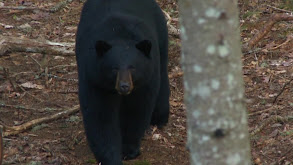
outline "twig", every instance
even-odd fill
[[[33,108],[27,108],[23,106],[15,105],[9,105],[2,103],[0,103],[0,107],[14,108],[17,109],[32,110],[37,110]]]
[[[292,79],[285,83],[278,95],[276,96],[273,102],[273,105],[277,100],[277,99],[284,91],[286,86],[292,82],[293,81],[293,77]]]
[[[44,74],[46,75],[42,74],[44,76],[48,76],[49,78],[53,78],[61,80],[71,81],[78,82],[78,79],[72,78],[64,78],[51,74]]]
[[[260,30],[258,34],[257,34],[251,39],[250,40],[247,45],[244,46],[246,47],[250,47],[250,48],[252,47],[261,39],[267,34],[269,33],[274,24],[280,21],[291,21],[293,20],[293,16],[292,15],[281,13],[283,14],[277,13],[279,14],[274,14],[269,18],[267,22],[264,26],[262,30]]]
[[[28,110],[39,111],[43,112],[41,111],[60,111],[64,110],[62,109],[56,108],[58,109],[51,108],[47,108],[47,107],[42,109],[30,108],[25,107],[21,105],[9,105],[4,103],[0,103],[0,107],[4,107],[11,108],[19,109]]]
[[[277,165],[281,164],[281,162],[285,159],[287,158],[285,156],[293,150],[293,147],[292,147],[288,150],[286,150],[288,151],[283,154],[281,155],[283,156],[279,156],[282,158],[277,161],[278,162],[273,163],[273,165]]]
[[[49,70],[52,70],[57,68],[70,67],[75,67],[78,65],[74,64],[69,64],[71,65],[59,65],[49,68]]]
[[[42,65],[34,58],[32,56],[28,55],[31,59],[39,65],[40,69],[42,69]]]
[[[293,116],[282,117],[282,116],[275,115],[273,116],[272,116],[263,122],[262,123],[260,126],[250,133],[250,136],[254,136],[255,135],[259,132],[266,126],[270,123],[274,122],[275,121],[279,121],[283,122],[288,121],[293,119]]]
[[[271,8],[275,10],[287,13],[292,13],[292,11],[287,10],[278,8],[270,5],[266,5],[266,6]]]
[[[290,37],[287,37],[286,41],[279,45],[270,49],[270,50],[274,50],[277,49],[282,46],[285,45],[293,39],[293,36],[291,35],[288,36]]]
[[[73,93],[77,94],[78,92],[78,90],[63,90],[61,91],[52,91],[52,93],[59,93],[64,94]]]
[[[249,116],[253,116],[263,114],[261,113],[268,112],[274,110],[279,110],[280,108],[280,106],[275,107],[277,106],[272,106],[266,109],[262,110],[252,113],[249,114]]]
[[[21,90],[29,95],[35,99],[40,102],[42,102],[44,101],[34,96],[25,90],[22,86],[18,85],[18,86]]]
[[[16,10],[38,10],[48,12],[54,13],[60,10],[66,6],[67,4],[72,2],[72,0],[65,0],[61,2],[60,2],[56,5],[51,8],[52,9],[47,9],[35,7],[19,6],[15,7],[17,6],[0,6],[0,11],[1,9]]]
[[[18,126],[9,127],[5,127],[4,130],[4,137],[10,136],[11,135],[15,135],[25,131],[33,127],[33,126],[40,125],[38,124],[49,122],[53,120],[56,120],[63,117],[71,115],[79,111],[79,105],[76,105],[70,109],[57,113],[51,116],[48,116],[30,121]]]
[[[20,6],[0,6],[0,9],[16,10],[38,10],[42,11],[51,12],[49,11],[51,10],[42,8],[34,7]]]

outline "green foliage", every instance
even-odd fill
[[[280,134],[283,136],[292,136],[293,134],[293,130],[288,130],[290,131],[281,132]]]
[[[89,159],[85,162],[91,164],[96,164],[96,160],[94,159]]]
[[[261,100],[260,104],[265,105],[267,103],[266,100],[262,99],[264,100]]]
[[[265,61],[261,63],[260,66],[260,67],[265,68],[269,66],[267,62]]]
[[[13,15],[13,18],[14,20],[18,20],[18,17],[15,15]]]

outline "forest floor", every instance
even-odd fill
[[[271,30],[269,34],[260,40],[252,50],[243,52],[243,71],[249,126],[251,137],[252,157],[253,163],[258,165],[275,164],[293,165],[293,123],[292,119],[293,113],[293,91],[292,86],[293,72],[293,22],[278,22]],[[77,93],[77,72],[75,56],[68,55],[12,52],[0,57],[0,125],[11,126],[18,126],[35,119],[53,115],[61,111],[67,110],[79,104]],[[84,133],[81,113],[72,114],[51,122],[43,123],[16,135],[4,137],[4,164],[51,165],[67,164],[72,165],[96,164],[93,156],[88,147]],[[171,93],[170,104],[170,119],[168,125],[161,130],[153,127],[146,134],[143,140],[141,149],[142,153],[137,159],[123,162],[128,165],[189,165],[189,154],[185,147],[186,139],[186,109],[183,103],[183,86],[180,65],[180,52],[181,44],[179,38],[169,35],[169,68]],[[74,43],[77,26],[83,3],[78,0],[74,0],[59,11],[52,13],[46,11],[32,10],[0,10],[0,35],[60,42]],[[266,21],[268,21],[272,13],[285,13],[279,8],[284,8],[293,11],[292,1],[273,1],[273,3],[259,0],[253,0],[245,3],[239,0],[240,14],[240,23],[242,42],[245,43],[260,31]],[[0,6],[21,6],[43,8],[51,8],[62,0],[18,0],[0,1]],[[169,14],[172,19],[171,24],[178,29],[178,7],[175,0],[159,0],[160,7]]]

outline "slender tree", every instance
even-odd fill
[[[238,19],[237,0],[179,0],[181,32],[181,36],[183,47],[181,56],[182,60],[182,66],[184,73],[184,79],[185,101],[187,109],[188,118],[187,122],[188,130],[188,143],[187,145],[190,150],[191,165],[246,165],[251,164],[250,155],[249,135],[247,128],[247,118],[244,100],[244,89],[242,77],[242,72],[240,38]]]

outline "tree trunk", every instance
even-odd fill
[[[184,75],[185,102],[187,109],[188,143],[187,145],[190,150],[191,156],[191,165],[251,165],[250,154],[249,136],[247,126],[247,118],[244,100],[244,89],[242,77],[242,72],[239,25],[237,6],[237,0],[231,0],[209,1],[205,0],[183,0],[179,1],[181,32],[181,36],[183,47],[181,58]]]

